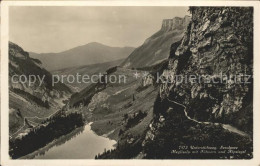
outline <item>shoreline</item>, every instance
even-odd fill
[[[82,128],[83,130],[81,131],[83,131],[85,126],[81,126],[83,127],[79,127],[75,129],[71,132],[56,139],[49,143],[43,147],[31,153],[21,157],[16,160],[23,159],[35,159],[34,157],[38,155],[40,155],[40,153],[44,151],[45,152],[47,151],[59,143],[60,143],[64,141],[65,141],[64,144],[67,140],[68,136],[71,138],[78,135],[77,134]]]
[[[41,155],[41,153],[43,153],[47,152],[47,151],[55,146],[58,146],[67,142],[68,141],[69,141],[78,135],[82,134],[82,131],[83,133],[85,128],[88,124],[91,127],[91,126],[93,123],[94,122],[91,122],[87,123],[83,126],[75,129],[71,132],[56,139],[49,143],[43,147],[33,152],[21,157],[15,160],[32,159],[38,160],[38,159],[34,157]],[[113,140],[117,142],[116,140],[112,139],[107,136],[99,135],[91,128],[92,129],[91,130],[95,135],[106,138],[110,140]],[[112,146],[115,147],[116,147],[116,144]],[[39,160],[41,160],[40,158]]]

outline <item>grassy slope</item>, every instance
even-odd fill
[[[139,68],[154,65],[168,58],[171,45],[173,43],[180,40],[183,36],[184,32],[184,30],[178,30],[166,32],[164,32],[161,30],[155,34],[145,41],[143,45],[134,50],[129,56],[121,65],[130,68]]]
[[[128,81],[124,84],[109,84],[105,89],[100,92],[95,94],[92,98],[88,106],[85,106],[81,108],[74,108],[83,110],[89,121],[93,121],[92,128],[98,135],[104,135],[114,139],[118,140],[119,138],[118,134],[120,129],[124,129],[125,124],[126,122],[123,118],[124,114],[128,114],[129,117],[131,117],[140,110],[143,112],[147,112],[148,115],[136,125],[132,128],[131,128],[126,132],[136,135],[142,134],[148,125],[152,117],[152,109],[154,101],[158,93],[157,89],[152,86],[147,87],[140,91],[136,89],[140,88],[142,79],[140,77],[137,79],[133,77],[135,72],[136,71],[122,68],[118,68],[118,70],[112,74],[119,75],[126,75]],[[71,104],[75,103],[85,97],[84,93],[89,95],[89,89],[81,92],[82,94],[72,97]],[[133,94],[135,99],[133,101]],[[144,72],[143,70],[139,72]]]
[[[108,68],[115,66],[117,66],[124,60],[122,59],[118,60],[104,63],[101,63],[89,65],[80,66],[69,68],[62,69],[53,71],[52,74],[59,75],[61,78],[61,75],[72,75],[76,76],[77,74],[82,76],[83,75],[87,75],[91,76],[92,75],[101,73],[105,72]],[[80,83],[76,82],[76,81],[72,83],[68,83],[67,79],[65,79],[64,82],[65,84],[70,86],[71,88],[72,86],[75,91],[79,91],[82,90],[89,85],[91,84],[89,83]]]

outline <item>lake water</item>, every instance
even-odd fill
[[[114,145],[116,144],[116,141],[102,136],[99,136],[92,131],[91,128],[91,122],[84,127],[76,130],[70,134],[63,137],[58,140],[52,145],[50,145],[38,151],[31,157],[29,158],[42,159],[94,159],[96,154],[100,153],[100,154],[104,152],[104,149],[108,150],[110,149],[114,149]]]

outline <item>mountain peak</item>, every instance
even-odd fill
[[[91,42],[85,45],[103,45],[106,46],[104,44],[96,42]]]

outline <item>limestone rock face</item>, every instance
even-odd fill
[[[9,90],[29,100],[34,100],[39,102],[36,103],[44,103],[49,102],[54,99],[62,98],[64,94],[70,94],[71,92],[67,86],[60,82],[53,86],[52,85],[52,75],[46,70],[41,66],[41,62],[37,59],[31,58],[28,52],[25,51],[20,47],[16,44],[9,42]],[[40,83],[40,79],[42,79],[43,83]],[[31,82],[28,81],[31,77]]]
[[[164,72],[165,76],[169,73],[173,75],[192,76],[208,76],[207,79],[203,77],[200,82],[193,83],[189,80],[188,83],[181,83],[171,80],[161,85],[161,90],[160,95],[162,98],[174,96],[189,108],[189,112],[197,119],[206,121],[210,120],[215,121],[219,121],[227,123],[234,123],[237,127],[250,126],[251,120],[252,110],[245,109],[252,104],[252,93],[253,81],[252,77],[253,65],[253,8],[218,8],[202,7],[198,8],[191,8],[192,17],[181,43],[177,49],[172,51],[168,67]],[[222,83],[208,83],[208,78],[216,80],[222,80]],[[245,84],[241,83],[241,79],[249,79]],[[205,102],[209,103],[208,106],[203,106]],[[244,119],[238,122],[237,118]],[[195,105],[201,108],[194,108]],[[245,130],[251,130],[246,127]],[[239,78],[240,74],[243,78]]]
[[[185,29],[187,25],[190,21],[190,16],[185,16],[184,18],[176,17],[175,17],[172,19],[164,19],[162,23],[162,30],[167,31],[178,29],[183,30],[181,29]]]

